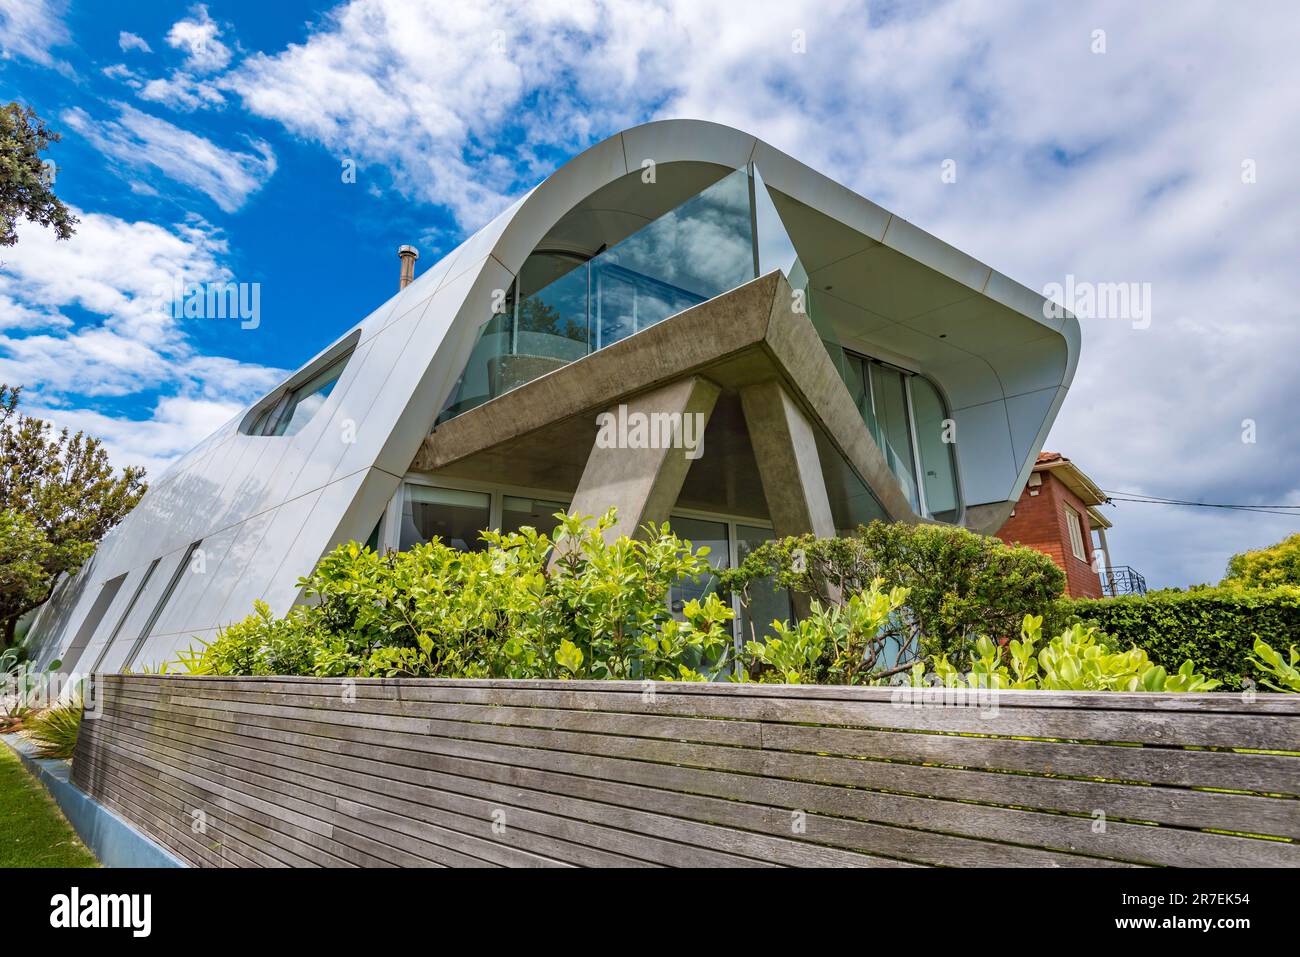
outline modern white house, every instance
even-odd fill
[[[671,120],[630,128],[575,157],[453,251],[412,278],[413,250],[403,249],[402,289],[273,390],[188,453],[165,473],[77,575],[62,582],[31,627],[38,661],[85,673],[155,666],[249,613],[258,598],[281,614],[299,599],[298,582],[326,551],[349,539],[397,550],[436,535],[460,547],[477,547],[479,530],[547,524],[560,508],[594,515],[616,505],[622,532],[667,519],[682,537],[711,545],[714,564],[732,563],[773,534],[842,534],[873,518],[954,523],[991,534],[1009,517],[1072,380],[1079,353],[1079,324],[1028,289],[748,134],[705,122]],[[669,425],[670,443],[631,438],[638,418]]]

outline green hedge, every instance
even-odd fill
[[[1222,681],[1224,690],[1240,690],[1243,675],[1258,681],[1258,676],[1246,660],[1257,636],[1279,649],[1300,642],[1300,589],[1289,587],[1270,589],[1219,588],[1156,592],[1143,596],[1127,596],[1110,599],[1065,599],[1059,603],[1053,631],[1076,619],[1098,626],[1122,648],[1133,644],[1146,651],[1152,660],[1173,671],[1186,659],[1193,660],[1197,672]]]

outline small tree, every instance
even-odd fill
[[[101,442],[82,433],[54,432],[47,422],[17,412],[20,391],[0,384],[0,563],[4,564],[0,576],[0,649],[11,644],[19,617],[48,600],[59,574],[76,572],[93,551],[96,543],[133,508],[145,491],[143,468],[128,467],[116,476]]]
[[[52,549],[43,532],[27,516],[9,509],[0,510],[0,604],[0,608],[33,606],[43,600],[47,579],[46,567]]]
[[[1222,580],[1221,585],[1253,588],[1269,588],[1282,585],[1300,585],[1300,532],[1268,548],[1236,554],[1229,560],[1226,577]]]
[[[53,167],[40,157],[50,143],[60,141],[60,135],[50,130],[42,119],[31,108],[12,102],[0,109],[0,246],[13,246],[17,241],[16,225],[19,217],[46,227],[52,227],[60,240],[70,238],[78,221],[52,191]]]
[[[843,606],[879,579],[884,589],[907,588],[906,605],[883,627],[867,652],[878,678],[904,668],[911,657],[963,656],[980,634],[1000,641],[1018,636],[1025,613],[1043,613],[1064,591],[1064,575],[1048,556],[1028,548],[1014,546],[952,526],[874,522],[846,538],[819,539],[811,535],[775,540],[756,549],[739,568],[721,573],[724,588],[737,592],[746,604],[752,588],[772,587],[769,580],[828,605]]]

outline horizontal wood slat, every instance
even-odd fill
[[[1127,710],[1099,704],[1106,693],[1078,693],[1082,701],[1072,710],[1057,704],[1037,707],[1023,695],[1056,696],[1053,692],[984,691],[970,696],[971,705],[945,706],[906,689],[840,688],[837,692],[862,691],[861,700],[819,696],[823,687],[704,684],[715,692],[691,692],[692,683],[654,683],[652,694],[635,682],[485,682],[480,686],[424,680],[385,684],[376,679],[179,679],[175,682],[203,682],[249,694],[298,694],[327,698],[341,706],[347,693],[356,696],[349,710],[363,710],[369,700],[397,701],[413,707],[433,701],[752,721],[1112,742],[1300,752],[1300,712],[1292,702],[1290,712],[1278,706],[1289,695],[1254,695],[1250,705],[1240,695],[1117,694],[1131,703]],[[1173,707],[1168,698],[1231,698],[1235,706]],[[747,697],[738,690],[788,688],[789,697],[777,697],[770,690]],[[109,680],[147,681],[146,676],[116,676]]]
[[[211,678],[101,676],[95,689],[103,714],[86,718],[73,765],[74,782],[195,866],[1143,866],[1300,866],[1300,702],[1296,696],[979,692],[968,702],[886,688],[391,679]]]

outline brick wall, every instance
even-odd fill
[[[996,535],[1005,542],[1028,546],[1047,554],[1067,575],[1067,594],[1073,597],[1102,597],[1100,580],[1092,568],[1093,546],[1088,527],[1087,509],[1081,500],[1050,472],[1042,472],[1042,486],[1028,487],[1023,491],[1013,515]],[[1081,561],[1073,555],[1066,519],[1065,505],[1071,506],[1079,515],[1086,559]]]

